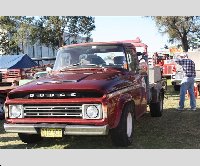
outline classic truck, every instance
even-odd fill
[[[162,114],[163,108],[164,90],[161,77],[160,69],[151,69],[139,62],[145,63],[147,52],[137,53],[136,47],[141,45],[147,47],[145,44],[140,43],[140,40],[130,40],[132,41],[108,42],[100,42],[84,43],[65,46],[59,49],[53,69],[47,76],[43,77],[19,87],[13,90],[9,93],[5,103],[5,115],[6,121],[4,124],[5,131],[18,133],[21,140],[26,143],[34,143],[41,140],[44,137],[62,137],[66,135],[110,135],[114,146],[128,146],[133,142],[134,126],[134,121],[142,116],[147,110],[147,106],[149,105],[151,116],[159,118]]]

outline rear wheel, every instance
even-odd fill
[[[134,125],[134,120],[133,105],[131,104],[127,104],[124,108],[122,113],[120,121],[117,127],[111,130],[111,135],[112,143],[116,146],[121,146],[126,147],[130,145],[133,141]]]
[[[151,103],[150,106],[150,112],[152,117],[161,117],[162,116],[163,108],[163,98],[161,94],[159,96],[159,101],[155,103]]]
[[[30,144],[28,143],[34,143],[38,142],[42,140],[42,137],[40,135],[36,134],[30,134],[22,133],[18,133],[18,135],[22,142]]]

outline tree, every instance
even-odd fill
[[[200,37],[198,34],[197,37],[191,37],[189,41],[189,46],[193,48],[194,49],[196,49],[200,47]]]
[[[56,49],[64,45],[66,41],[63,37],[64,32],[68,34],[68,38],[73,37],[74,37],[75,40],[77,36],[85,36],[87,40],[88,39],[89,39],[91,35],[91,31],[95,29],[94,21],[94,17],[78,16],[42,16],[36,23],[35,27],[39,27],[37,32],[42,32],[38,34],[41,42],[46,45],[50,45],[52,47]],[[74,42],[77,43],[76,39]]]
[[[21,46],[20,52],[25,53],[24,51],[24,47],[28,44],[29,44],[29,36],[31,32],[32,22],[34,19],[34,17],[19,16],[15,16],[14,18],[16,29],[16,33],[14,33],[13,38],[13,40]]]
[[[200,31],[200,17],[198,16],[152,16],[152,18],[155,22],[158,28],[161,33],[165,33],[169,35],[170,41],[176,41],[180,42],[183,49],[183,51],[187,52],[189,48],[189,44],[192,39],[193,38],[197,38],[197,36]]]
[[[15,21],[11,18],[13,17],[7,16],[0,16],[0,44],[1,42],[0,47],[0,51],[4,53],[5,54],[13,54],[13,53],[18,51],[19,47],[18,48],[18,43],[16,43],[16,42],[12,40],[13,35],[16,33],[15,26],[16,28],[16,24]]]
[[[43,16],[39,17],[17,16],[0,16],[0,50],[6,54],[15,54],[20,52],[24,53],[24,46],[28,43],[33,45],[36,43],[50,47],[54,50],[64,45],[66,40],[62,37],[65,31],[68,35],[68,38],[74,37],[74,43],[76,43],[76,37],[79,36],[86,37],[87,42],[91,35],[91,31],[95,29],[94,18],[89,16]]]
[[[31,24],[34,18],[33,17],[19,16],[1,16],[0,19],[0,27],[1,31],[0,36],[0,40],[1,46],[0,44],[1,51],[5,53],[6,54],[19,54],[19,52],[25,53],[24,52],[24,45],[27,44],[27,40],[30,33],[30,30]]]

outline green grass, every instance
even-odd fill
[[[126,149],[199,149],[200,147],[200,96],[197,100],[197,111],[193,112],[186,110],[180,113],[175,110],[178,106],[179,98],[179,92],[175,92],[170,84],[170,82],[168,79],[168,89],[165,95],[163,116],[158,118],[151,117],[149,111],[139,120],[135,124],[135,130],[134,141],[132,145]],[[109,136],[66,136],[61,139],[44,139],[43,141],[36,144],[28,145],[20,141],[17,134],[11,133],[5,133],[3,126],[4,121],[0,121],[0,148],[3,149],[118,149],[112,145],[112,144]],[[190,99],[186,98],[185,106],[189,108],[189,100]]]

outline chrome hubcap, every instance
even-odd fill
[[[133,128],[132,123],[132,117],[131,113],[128,113],[127,120],[127,136],[130,137],[132,133],[132,126]]]

